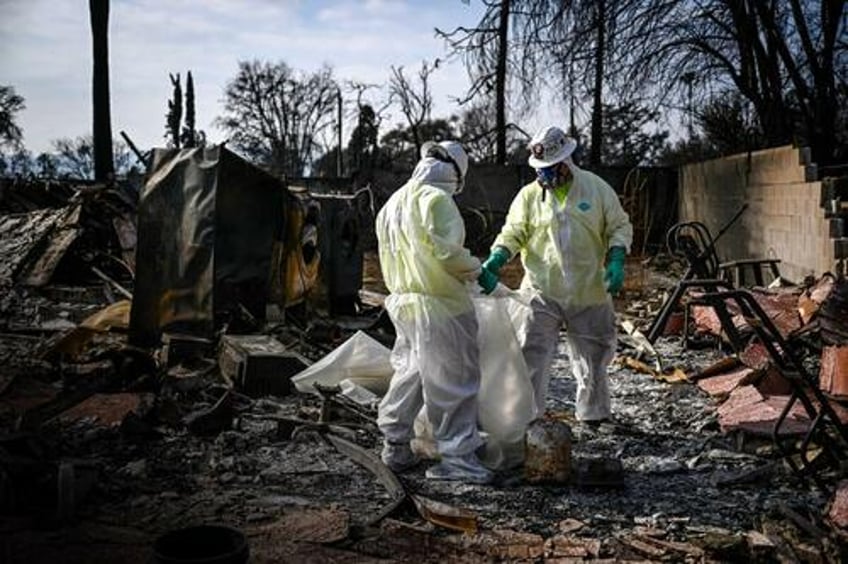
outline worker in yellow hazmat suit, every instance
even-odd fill
[[[575,165],[571,157],[577,143],[556,126],[542,128],[531,140],[529,163],[536,171],[537,179],[521,189],[512,202],[504,225],[483,265],[479,281],[485,292],[491,292],[496,285],[499,269],[519,251],[525,272],[521,288],[533,294],[530,318],[519,340],[530,374],[539,413],[544,412],[552,360],[557,348],[561,325],[566,327],[566,342],[572,371],[577,383],[576,418],[585,421],[603,421],[611,416],[607,370],[616,349],[615,315],[610,295],[620,291],[624,280],[624,262],[632,240],[632,226],[613,189],[600,177]]]
[[[442,460],[426,470],[427,478],[486,483],[492,479],[492,472],[481,464],[475,452],[483,443],[477,425],[477,398],[480,382],[480,372],[477,339],[477,322],[470,292],[481,271],[479,261],[464,247],[465,231],[463,220],[453,198],[462,188],[468,165],[468,157],[459,142],[426,143],[421,149],[421,158],[408,182],[393,194],[376,216],[376,230],[382,273],[390,294],[385,301],[385,307],[396,329],[396,341],[390,358],[395,372],[378,411],[378,425],[384,436],[382,459],[393,470],[402,471],[416,464],[417,459],[410,447],[414,420],[423,404]]]

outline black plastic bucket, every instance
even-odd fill
[[[245,536],[239,531],[225,526],[213,525],[200,525],[168,532],[157,538],[153,546],[154,556],[152,561],[156,564],[244,564],[248,562],[249,556],[249,549]]]

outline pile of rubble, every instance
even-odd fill
[[[573,420],[575,390],[563,344],[555,360],[545,421],[570,428],[570,464],[562,480],[531,481],[521,468],[500,472],[492,486],[425,480],[425,463],[399,476],[380,463],[374,391],[321,382],[305,394],[292,380],[331,358],[364,334],[386,355],[395,335],[381,304],[384,291],[374,255],[366,252],[356,306],[333,311],[304,298],[320,275],[321,250],[349,248],[314,232],[333,223],[305,193],[273,201],[288,209],[285,233],[244,228],[246,240],[272,238],[248,277],[236,278],[239,243],[223,238],[213,245],[217,255],[198,257],[193,241],[162,236],[149,228],[182,225],[176,215],[165,222],[157,213],[182,188],[166,184],[168,198],[139,214],[146,231],[136,238],[136,214],[132,191],[94,186],[36,188],[28,198],[17,188],[0,193],[0,404],[0,559],[5,562],[148,562],[156,558],[156,541],[193,525],[218,524],[244,539],[253,562],[306,561],[775,561],[844,562],[848,532],[848,481],[825,438],[844,431],[846,282],[827,276],[798,287],[752,291],[781,336],[801,358],[804,373],[816,374],[813,413],[826,402],[838,414],[811,436],[820,419],[805,409],[782,410],[793,401],[806,406],[781,353],[756,340],[758,327],[744,307],[731,312],[735,330],[746,338],[746,347],[734,352],[726,327],[694,299],[653,343],[644,335],[685,266],[664,256],[629,262],[625,294],[616,301],[621,327],[619,353],[610,375],[614,421],[593,427]],[[216,153],[223,178],[252,178],[255,202],[263,202],[279,182],[250,170],[227,153]],[[255,283],[271,277],[281,283],[275,290],[286,307],[263,314]],[[175,251],[139,277],[133,259],[137,245],[153,260],[158,248]],[[351,293],[341,261],[333,272],[338,299]],[[190,279],[164,265],[190,253]],[[198,233],[215,233],[212,213],[194,219]],[[172,164],[205,171],[190,160],[208,156],[180,153]],[[515,262],[505,268],[504,281],[514,288],[522,274]],[[148,347],[132,341],[133,323],[154,338]],[[777,438],[771,434],[782,415],[789,423]]]
[[[16,291],[8,296],[0,349],[6,370],[0,395],[0,416],[8,432],[1,441],[4,554],[10,562],[48,562],[62,556],[66,562],[148,561],[156,536],[196,523],[224,523],[245,533],[254,561],[304,560],[339,561],[393,560],[460,561],[591,559],[700,561],[766,559],[838,561],[846,523],[845,497],[794,476],[771,441],[742,429],[729,434],[721,425],[721,409],[714,398],[686,379],[673,380],[671,370],[648,375],[627,365],[638,349],[638,340],[622,333],[622,354],[611,375],[615,422],[595,428],[572,421],[574,388],[564,350],[556,358],[547,417],[571,424],[574,470],[570,484],[530,484],[519,471],[503,473],[494,487],[427,481],[423,466],[399,477],[391,474],[377,459],[380,440],[372,411],[329,390],[323,395],[301,394],[284,385],[267,394],[259,383],[268,374],[257,367],[253,379],[233,381],[250,339],[224,336],[210,347],[174,341],[151,356],[126,345],[126,305],[67,300],[61,289]],[[390,345],[390,328],[376,306],[353,318],[322,318],[294,313],[251,339],[279,363],[290,362],[289,375],[320,359],[363,328]],[[653,348],[666,365],[693,376],[726,357],[720,349],[685,349],[679,336],[660,339]],[[630,305],[651,310],[661,298],[662,283],[652,280]],[[80,295],[104,297],[105,281],[78,291]],[[78,343],[74,357],[65,352],[69,342]],[[44,324],[61,318],[68,324]]]

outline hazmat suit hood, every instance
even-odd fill
[[[421,159],[416,166],[410,180],[428,184],[443,190],[452,195],[456,195],[461,192],[468,166],[468,157],[461,145],[453,141],[444,141],[439,143],[427,142],[421,147]]]

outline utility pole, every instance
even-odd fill
[[[336,167],[337,177],[342,177],[343,162],[342,161],[342,111],[342,97],[341,90],[337,89],[338,113],[338,146]]]
[[[92,86],[94,175],[96,181],[102,182],[107,181],[114,176],[113,152],[110,111],[109,76],[108,37],[109,0],[89,0],[90,20],[92,33],[93,61]]]

